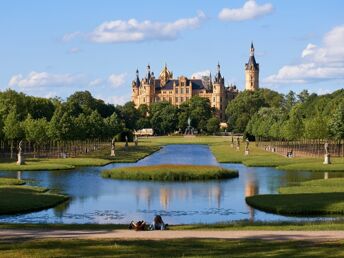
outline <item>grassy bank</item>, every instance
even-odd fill
[[[315,221],[291,222],[278,222],[280,221],[272,222],[263,222],[259,221],[255,222],[245,221],[237,221],[206,224],[196,224],[174,225],[170,225],[168,229],[173,230],[231,230],[236,231],[240,230],[261,231],[259,230],[284,231],[319,231],[323,230],[340,231],[344,230],[344,220],[322,221],[321,220]],[[0,224],[0,229],[18,229],[41,230],[109,230],[128,229],[128,224],[18,224]]]
[[[13,214],[24,213],[42,210],[53,207],[69,199],[68,197],[59,194],[55,194],[49,193],[47,188],[36,187],[28,186],[22,186],[25,182],[21,180],[14,179],[0,178],[0,215],[9,214]]]
[[[215,166],[205,166],[183,165],[157,165],[155,166],[145,166],[129,167],[117,168],[103,171],[101,175],[105,178],[119,179],[132,180],[146,180],[169,181],[177,181],[200,180],[223,179],[238,177],[238,172],[236,171],[230,170]]]
[[[149,240],[125,240],[111,239],[89,240],[60,240],[52,239],[50,240],[28,241],[13,243],[2,243],[1,248],[1,257],[69,257],[246,257],[244,258],[256,257],[340,257],[344,256],[343,241],[319,242],[295,241],[250,240],[195,239],[183,239],[161,240],[157,241]]]
[[[263,195],[258,195],[246,198],[246,202],[251,206],[261,210],[278,214],[291,215],[319,215],[340,214],[344,214],[344,179],[336,178],[324,180],[315,180],[304,182],[297,186],[284,187],[279,190],[281,194],[271,195],[273,194]]]

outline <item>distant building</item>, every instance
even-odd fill
[[[174,105],[179,106],[184,102],[189,100],[192,96],[199,96],[209,99],[211,106],[216,109],[218,117],[223,121],[225,118],[225,110],[229,101],[233,100],[239,92],[235,85],[225,86],[225,82],[224,78],[221,74],[220,64],[217,65],[217,71],[213,81],[211,75],[207,76],[203,76],[202,79],[190,78],[183,76],[176,78],[173,77],[173,73],[168,69],[166,63],[158,77],[155,76],[148,64],[145,78],[140,78],[138,69],[136,72],[136,78],[132,83],[132,100],[137,108],[144,103],[149,106],[153,103],[157,102],[166,101]],[[249,63],[245,64],[246,84],[246,90],[254,91],[259,88],[259,64],[256,63],[254,56],[254,48],[252,42]]]
[[[251,43],[250,56],[248,63],[245,64],[245,89],[250,91],[254,91],[258,89],[259,89],[259,64],[257,63],[256,62],[254,54],[255,49],[254,48],[253,43]]]

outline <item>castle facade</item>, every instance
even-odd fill
[[[199,96],[209,99],[211,107],[215,108],[217,115],[221,120],[225,120],[225,110],[228,103],[236,97],[239,92],[235,85],[225,86],[225,80],[221,73],[220,64],[217,65],[217,71],[213,80],[211,75],[200,78],[188,78],[184,76],[174,78],[172,72],[165,65],[157,78],[151,70],[149,64],[147,67],[147,72],[145,77],[140,79],[138,69],[136,72],[136,78],[132,83],[132,100],[137,108],[144,103],[149,106],[153,103],[157,102],[166,101],[174,105],[179,106],[194,96]],[[254,48],[252,43],[251,46],[249,62],[245,66],[246,90],[255,91],[259,86],[259,64],[256,63],[254,56]]]

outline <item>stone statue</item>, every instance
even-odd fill
[[[111,142],[111,156],[115,156],[115,146],[116,140],[114,137]]]
[[[231,147],[234,148],[234,139],[232,134],[231,139]]]
[[[331,156],[329,152],[329,145],[327,141],[326,141],[324,145],[325,153],[324,157],[324,161],[323,164],[331,164]]]
[[[125,150],[128,150],[128,138],[126,134],[125,139]]]
[[[325,142],[324,147],[326,156],[328,153],[329,155],[329,147],[328,142]]]
[[[191,120],[189,116],[187,122],[188,123],[188,127],[190,127],[191,123]]]
[[[249,139],[247,138],[245,142],[245,155],[248,155],[249,153]]]
[[[134,138],[135,146],[138,146],[138,138],[136,134]]]
[[[240,150],[240,140],[238,136],[237,139],[237,145],[236,149],[239,150]]]
[[[18,158],[17,163],[18,165],[22,165],[25,164],[24,158],[23,158],[22,154],[23,150],[22,152],[22,147],[23,141],[21,140],[18,145],[18,152],[17,156]]]
[[[246,139],[245,150],[248,151],[249,149],[249,141],[250,140]]]

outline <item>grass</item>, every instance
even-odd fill
[[[68,164],[60,164],[52,163],[51,160],[43,160],[43,161],[36,159],[32,160],[28,160],[25,165],[18,165],[14,162],[1,162],[0,165],[0,170],[11,171],[33,171],[52,170],[62,170],[73,169],[76,167],[75,166]]]
[[[6,186],[13,185],[24,185],[25,183],[25,181],[17,179],[11,178],[0,178],[0,187],[6,185]]]
[[[226,222],[207,224],[194,224],[174,225],[170,225],[168,229],[172,230],[231,230],[235,231],[242,230],[258,231],[262,230],[281,231],[302,231],[300,230],[309,231],[329,230],[336,231],[340,231],[344,230],[344,220],[340,220],[327,221],[320,220],[314,221],[290,222],[285,221],[267,222],[257,221],[253,223],[247,220]],[[0,229],[43,230],[108,230],[128,229],[128,224],[20,224],[16,223],[10,224],[5,224],[0,224]]]
[[[180,239],[160,240],[156,241],[152,240],[130,240],[110,239],[88,240],[64,240],[51,239],[47,240],[26,241],[11,243],[5,242],[0,245],[1,257],[42,257],[46,258],[51,257],[152,257],[243,257],[247,258],[254,257],[328,257],[344,257],[343,241],[319,242],[295,241],[250,240],[199,239]]]
[[[156,165],[154,166],[145,166],[129,167],[117,168],[103,171],[101,175],[105,178],[119,179],[132,180],[146,180],[169,181],[177,181],[200,180],[223,179],[238,177],[238,172],[236,171],[226,169],[216,166],[206,166],[184,165]]]
[[[42,210],[53,207],[69,199],[68,197],[59,194],[55,194],[49,193],[47,188],[38,187],[30,186],[22,186],[25,182],[21,180],[4,178],[0,178],[0,215],[4,215],[24,213]]]
[[[263,195],[258,195],[246,198],[246,202],[253,207],[261,210],[278,214],[291,215],[321,215],[340,214],[344,214],[344,179],[338,178],[332,178],[334,179],[311,180],[313,181],[304,182],[297,186],[293,186],[280,188],[280,194],[275,195],[271,194]]]

